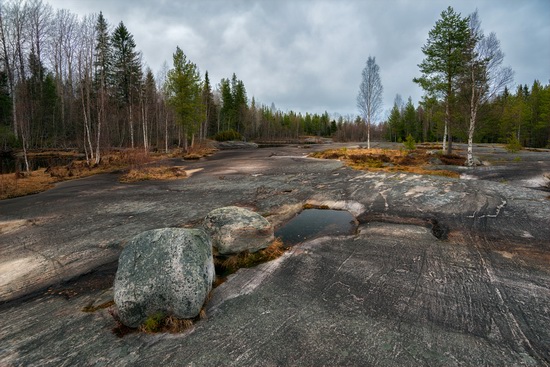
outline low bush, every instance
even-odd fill
[[[508,139],[505,148],[508,152],[514,153],[520,151],[522,148],[522,146],[518,139],[513,135],[509,138]]]
[[[406,150],[415,150],[416,148],[416,142],[414,138],[413,138],[411,134],[409,134],[406,139],[406,140],[403,144]]]
[[[215,135],[214,138],[217,141],[221,142],[226,141],[243,140],[243,139],[242,135],[238,132],[234,130],[230,130],[222,131]]]

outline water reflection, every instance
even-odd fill
[[[308,209],[303,211],[298,215],[280,228],[275,233],[275,237],[280,237],[285,245],[295,245],[309,239],[317,237],[329,235],[334,236],[352,234],[356,232],[356,222],[354,217],[349,212],[336,210]]]

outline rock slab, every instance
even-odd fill
[[[211,289],[214,276],[214,270],[211,241],[202,229],[163,228],[144,232],[134,237],[121,253],[114,286],[114,299],[119,312],[120,319],[126,326],[135,327],[140,325],[150,316],[159,312],[179,318],[192,318],[198,315]]]
[[[203,224],[204,229],[211,238],[213,247],[217,250],[220,255],[228,255],[235,254],[245,251],[255,252],[269,246],[274,239],[274,233],[273,226],[264,218],[260,215],[247,209],[234,206],[230,206],[212,210],[205,218]]]

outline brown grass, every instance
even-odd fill
[[[194,147],[189,149],[188,152],[183,155],[183,158],[187,160],[197,160],[204,157],[212,155],[217,150],[207,145],[209,144],[205,144],[201,145],[197,145]]]
[[[461,175],[455,172],[444,170],[431,170],[429,161],[432,156],[427,155],[425,148],[412,151],[381,149],[343,149],[331,149],[324,151],[311,154],[311,157],[327,159],[338,159],[354,169],[370,171],[393,172],[406,172],[424,175],[428,174],[457,178]],[[452,155],[447,158],[448,164],[459,164],[459,159],[455,157],[460,157],[460,166],[465,162],[463,157]]]
[[[284,254],[287,249],[280,239],[276,239],[266,248],[253,253],[246,251],[244,251],[238,254],[227,257],[215,256],[214,261],[216,272],[222,279],[228,275],[233,273],[242,268],[249,268],[268,261],[276,259]]]
[[[42,170],[34,171],[28,174],[16,174],[18,173],[4,174],[0,175],[0,200],[22,196],[41,192],[53,187],[53,184],[59,180],[48,174],[44,173],[45,169],[40,169]]]
[[[127,174],[122,177],[120,181],[129,182],[157,179],[161,180],[182,178],[186,177],[185,171],[180,167],[148,167],[152,163],[168,156],[160,154],[150,154],[141,149],[108,152],[103,155],[98,165],[89,164],[84,160],[76,160],[65,166],[56,166],[25,173],[13,173],[0,175],[0,200],[33,194],[48,190],[56,183],[73,179],[82,178],[96,174],[128,170]],[[60,155],[69,153],[60,151]],[[207,149],[200,152],[206,153]],[[49,155],[54,154],[49,151]],[[43,153],[34,153],[38,155]]]
[[[128,183],[149,180],[165,180],[178,179],[187,177],[185,170],[181,167],[172,167],[163,166],[159,167],[133,168],[127,173],[121,176],[119,180],[121,182]]]

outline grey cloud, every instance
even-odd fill
[[[385,109],[390,109],[397,92],[406,100],[411,95],[415,103],[421,99],[422,91],[411,80],[419,74],[417,65],[424,58],[421,50],[430,30],[448,4],[436,0],[398,1],[372,0],[368,1],[352,0],[332,1],[300,0],[228,1],[224,0],[174,1],[49,0],[55,8],[67,8],[82,15],[102,10],[110,24],[116,24],[122,20],[134,35],[139,49],[143,51],[144,59],[156,72],[166,60],[169,65],[177,44],[204,73],[207,69],[214,84],[234,73],[245,83],[249,97],[255,96],[257,101],[270,105],[272,101],[283,110],[356,114],[355,100],[360,82],[361,71],[369,55],[375,56],[380,67],[383,86]],[[550,78],[550,52],[547,45],[550,40],[550,7],[547,0],[516,1],[512,0],[449,0],[450,5],[465,16],[478,8],[485,32],[496,32],[506,56],[504,61],[516,71],[516,83],[531,84],[536,77],[545,84]]]

